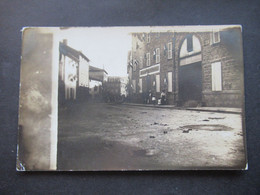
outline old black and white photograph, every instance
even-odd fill
[[[158,26],[128,27],[27,27],[22,30],[22,41],[20,95],[17,164],[17,171],[51,170],[66,171],[176,170],[247,170],[246,139],[244,108],[244,75],[242,29],[240,25],[223,25],[221,26]]]

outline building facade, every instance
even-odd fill
[[[105,70],[91,66],[89,65],[90,60],[81,52],[74,49],[68,46],[66,40],[65,40],[59,44],[59,79],[59,102],[62,102],[70,100],[86,100],[90,97],[89,90],[91,80],[98,81],[102,83],[107,77],[107,73]]]
[[[105,82],[103,84],[103,96],[105,100],[110,102],[122,100],[122,97],[126,97],[127,94],[126,91],[127,78],[123,77],[113,76],[109,76]]]
[[[206,106],[241,107],[243,98],[243,63],[241,28],[227,28],[225,29],[215,29],[211,31],[199,32],[182,32],[178,31],[139,33],[132,33],[132,49],[129,53],[128,58],[128,74],[131,87],[130,93],[132,102],[144,103],[151,92],[158,100],[164,91],[167,97],[167,103],[179,106],[199,106],[197,105]]]

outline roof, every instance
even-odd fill
[[[61,42],[59,44],[59,50],[61,54],[65,55],[78,62],[79,62],[79,56],[80,56],[86,60],[87,62],[91,61],[81,52],[76,50]]]
[[[91,61],[81,52],[76,50],[61,42],[59,44],[59,50],[61,54],[65,55],[74,60],[78,62],[79,62],[79,56],[80,56],[86,60],[87,62]],[[102,72],[102,71],[106,73],[107,75],[108,73],[103,69],[97,68],[93,66],[90,66],[89,69],[90,72]]]
[[[108,73],[103,69],[98,68],[91,66],[89,66],[89,71],[92,72],[102,72],[102,71],[106,73],[107,75]]]

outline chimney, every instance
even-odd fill
[[[67,39],[63,39],[63,44],[67,45],[68,43]]]

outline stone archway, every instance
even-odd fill
[[[189,34],[183,39],[183,40],[181,44],[179,55],[179,69],[178,73],[179,92],[179,101],[181,105],[188,105],[188,106],[201,103],[202,97],[202,65],[201,60],[202,62],[201,45],[200,41],[195,35]]]

